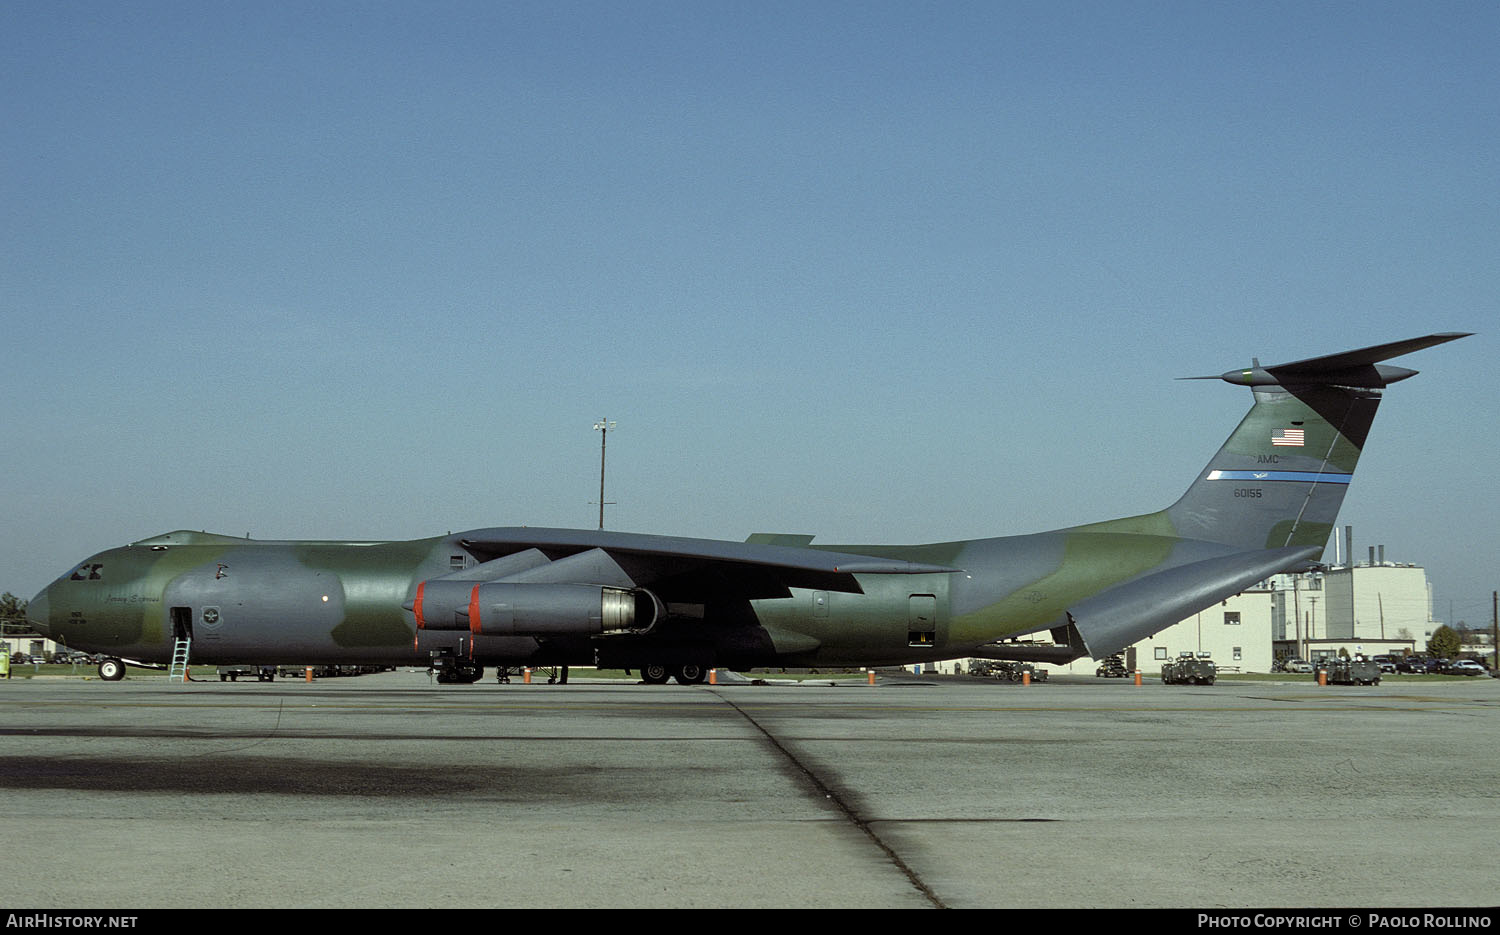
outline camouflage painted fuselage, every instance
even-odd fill
[[[1146,572],[1237,552],[1231,547],[1108,528],[907,547],[847,546],[836,551],[956,567],[960,572],[854,575],[855,589],[787,588],[785,597],[696,601],[669,581],[654,582],[670,611],[648,633],[623,636],[584,634],[490,635],[459,630],[419,630],[410,605],[420,583],[481,563],[462,543],[493,529],[423,540],[366,543],[258,541],[190,532],[169,533],[93,556],[38,595],[31,605],[33,621],[67,646],[141,662],[166,663],[177,635],[191,634],[193,661],[204,663],[310,663],[425,664],[432,650],[449,649],[485,665],[684,662],[744,668],[759,665],[879,665],[927,661],[977,653],[982,646],[1025,633],[1067,625],[1066,609]]]
[[[72,647],[147,662],[166,662],[175,639],[172,607],[189,608],[195,662],[411,662],[413,629],[401,607],[416,577],[443,572],[447,559],[443,539],[380,543],[312,542],[263,542],[180,530],[95,555],[39,595],[51,637]]]
[[[1163,511],[1032,535],[910,546],[812,546],[808,536],[757,535],[742,543],[599,531],[493,527],[428,539],[387,542],[259,541],[203,533],[173,532],[100,553],[65,574],[30,602],[27,618],[41,631],[73,648],[134,661],[165,663],[178,639],[189,637],[195,662],[424,664],[434,653],[478,665],[556,664],[628,666],[886,665],[976,655],[1007,658],[1007,639],[1050,630],[1054,662],[1090,654],[1099,659],[1274,574],[1314,562],[1332,529],[1385,386],[1415,373],[1376,362],[1463,336],[1442,334],[1289,364],[1227,373],[1222,379],[1252,386],[1256,403],[1179,500]]]

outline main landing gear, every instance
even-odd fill
[[[669,678],[675,678],[680,685],[700,684],[705,681],[707,673],[705,667],[691,663],[673,668],[662,664],[647,664],[641,668],[642,680],[648,684],[665,684]]]

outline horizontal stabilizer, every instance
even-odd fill
[[[1380,388],[1415,375],[1417,371],[1405,368],[1379,365],[1383,361],[1468,336],[1472,333],[1449,332],[1436,334],[1282,364],[1231,371],[1215,376],[1188,377],[1182,379],[1220,379],[1235,385],[1262,386],[1301,386],[1325,384],[1369,388]]]

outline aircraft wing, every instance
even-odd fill
[[[666,601],[697,602],[728,598],[754,600],[789,596],[792,588],[864,593],[855,575],[955,573],[957,568],[888,558],[761,542],[737,542],[605,531],[516,527],[474,530],[457,536],[461,545],[481,561],[480,567],[448,577],[469,580],[496,580],[559,583],[580,583],[649,588]]]

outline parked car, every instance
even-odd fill
[[[1313,672],[1313,668],[1312,664],[1298,657],[1293,657],[1283,661],[1282,666],[1282,671],[1290,673],[1303,674],[1307,674]]]
[[[1488,670],[1480,663],[1471,659],[1460,659],[1452,662],[1444,670],[1445,674],[1471,676],[1482,676],[1488,674]]]

